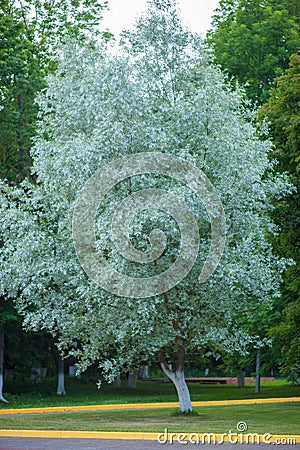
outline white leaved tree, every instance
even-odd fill
[[[183,28],[177,16],[175,1],[151,0],[147,14],[138,20],[134,29],[124,34],[118,47],[102,44],[84,49],[73,42],[64,47],[56,74],[48,78],[48,89],[39,99],[41,114],[38,133],[32,153],[36,185],[27,184],[15,191],[1,184],[1,204],[0,295],[15,297],[18,309],[24,316],[25,325],[32,329],[47,329],[57,336],[61,350],[79,357],[81,370],[96,361],[110,381],[124,368],[131,369],[151,355],[157,354],[162,369],[174,383],[178,393],[181,412],[192,411],[190,396],[184,377],[185,354],[211,346],[226,351],[242,351],[251,338],[239,330],[239,318],[248,302],[270,304],[279,294],[280,274],[287,263],[274,256],[266,236],[277,231],[269,217],[271,199],[284,195],[290,188],[284,177],[274,174],[273,163],[268,160],[269,142],[260,140],[242,101],[242,94],[228,87],[220,71],[209,63],[200,39]],[[74,249],[72,233],[72,218],[75,202],[83,186],[95,172],[118,157],[154,152],[180,157],[202,170],[217,190],[226,214],[227,237],[225,250],[217,269],[205,283],[199,284],[198,278],[210,246],[210,221],[201,200],[183,183],[165,174],[141,173],[122,181],[108,192],[98,209],[97,220],[97,249],[108,264],[128,276],[144,278],[153,277],[171,267],[178,255],[180,232],[178,225],[161,207],[137,210],[132,216],[128,233],[133,246],[141,253],[151,250],[149,238],[152,229],[164,231],[167,246],[161,257],[142,265],[127,259],[119,253],[111,238],[111,224],[114,213],[127,196],[145,189],[162,189],[185,201],[194,216],[200,232],[200,251],[193,268],[183,280],[170,290],[147,298],[132,298],[109,293],[91,280],[81,267]],[[169,360],[175,360],[174,370],[169,369]]]

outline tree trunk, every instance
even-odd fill
[[[65,395],[66,391],[65,393],[64,376],[64,361],[62,357],[60,356],[59,355],[58,368],[58,380],[57,391],[57,395]]]
[[[13,378],[13,369],[9,368],[8,370],[6,367],[4,375],[4,382],[7,382],[12,380]]]
[[[191,402],[189,390],[185,380],[184,373],[183,371],[176,371],[171,379],[173,382],[176,388],[180,404],[180,411],[184,413],[188,413],[192,411],[192,407]]]
[[[128,379],[127,384],[128,388],[136,389],[137,377],[138,373],[137,372],[133,372],[128,375]]]
[[[140,378],[147,379],[149,377],[148,370],[148,364],[146,363],[147,364],[142,364],[140,368],[139,377]]]
[[[30,381],[32,383],[40,383],[41,381],[41,368],[39,367],[33,367],[31,368]]]
[[[118,376],[116,376],[113,382],[113,387],[120,388],[121,386],[121,378],[119,374]]]
[[[0,401],[6,402],[7,404],[7,400],[3,397],[3,371],[4,351],[4,324],[0,324]]]
[[[76,376],[76,369],[75,365],[70,365],[69,368],[69,375],[72,379],[73,378]]]
[[[176,388],[180,405],[180,411],[183,413],[188,413],[192,411],[192,407],[189,390],[185,380],[184,373],[184,364],[185,354],[184,350],[183,345],[179,345],[178,348],[177,362],[175,371],[170,370],[165,358],[163,350],[161,348],[158,354],[161,367],[163,371],[170,379],[174,384]]]
[[[245,373],[242,371],[237,374],[237,386],[240,387],[245,387]]]
[[[167,374],[165,373],[164,372],[164,377],[163,382],[165,383],[169,383],[171,381]],[[170,362],[168,365],[168,369],[171,370],[172,370],[172,365]]]
[[[260,391],[260,350],[258,350],[256,356],[256,369],[255,386],[255,393],[259,393]]]

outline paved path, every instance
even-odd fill
[[[167,448],[170,450],[173,448],[177,450],[182,449],[194,450],[199,446],[192,444],[183,445],[176,443],[163,445],[156,442],[144,441],[131,441],[109,440],[87,439],[51,439],[29,438],[8,438],[0,437],[0,449],[7,450],[94,450],[162,450]],[[234,445],[226,444],[222,444],[222,446],[218,445],[219,450],[271,450],[270,446],[261,444],[259,445],[245,445],[238,444]],[[276,445],[276,450],[300,450],[300,445]],[[201,448],[205,447],[206,450],[211,450],[216,446],[207,444],[208,445],[201,445]]]

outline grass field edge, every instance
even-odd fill
[[[46,407],[38,408],[30,408],[0,409],[0,415],[32,414],[55,413],[87,411],[112,411],[142,409],[160,409],[175,408],[179,407],[179,402],[163,402],[161,403],[143,403],[109,404],[97,405],[75,406]],[[300,402],[300,397],[288,397],[284,398],[274,398],[252,399],[230,400],[206,401],[198,401],[192,402],[193,407],[226,406],[237,405],[254,404],[283,403]]]

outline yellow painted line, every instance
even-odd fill
[[[0,437],[16,437],[47,438],[77,438],[100,439],[112,439],[145,440],[157,440],[158,433],[130,432],[107,432],[85,431],[70,431],[38,430],[0,430]]]
[[[0,415],[21,414],[35,414],[67,412],[92,411],[113,411],[124,410],[147,409],[161,409],[179,407],[179,402],[165,402],[163,403],[154,403],[108,404],[97,405],[79,406],[64,406],[58,407],[36,408],[0,409]],[[281,403],[300,402],[300,397],[290,397],[286,398],[276,398],[254,399],[234,400],[212,401],[200,401],[192,402],[193,407],[226,406],[234,405],[255,404]]]
[[[130,410],[139,409],[153,409],[168,408],[179,407],[179,402],[172,402],[168,403],[162,403],[128,404],[106,404],[100,405],[78,406],[49,407],[47,408],[31,408],[9,409],[0,409],[0,415],[19,414],[40,414],[44,413],[65,412],[93,411],[99,411],[97,410],[106,411]]]
[[[215,443],[220,444],[226,442],[234,444],[240,443],[255,443],[266,444],[270,443],[287,445],[300,444],[300,435],[272,435],[268,433],[261,435],[254,433],[247,432],[243,433],[226,433],[222,434],[206,433],[164,433],[142,432],[106,432],[82,431],[26,430],[0,430],[0,437],[44,438],[68,438],[73,439],[77,438],[84,439],[100,439],[123,440],[154,440],[163,444],[168,442],[172,443],[177,441],[181,443],[187,442],[196,443]]]
[[[199,402],[192,402],[193,407],[202,406],[226,406],[235,405],[258,404],[264,404],[277,403],[281,403],[300,402],[300,397],[291,397],[287,398],[276,398],[254,399],[232,400],[217,401]]]

